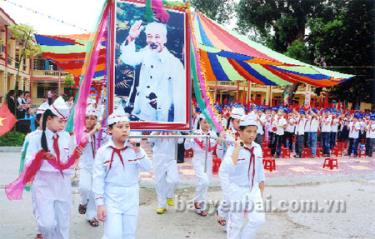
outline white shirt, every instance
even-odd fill
[[[209,148],[208,155],[208,159],[212,159],[212,156],[213,150],[216,144],[216,133],[212,131],[207,132],[211,137],[208,141],[208,145],[206,145],[206,138],[192,138],[186,139],[184,144],[185,150],[192,149],[194,153],[193,156],[195,158],[200,158],[204,161],[206,150],[206,148]],[[194,132],[194,134],[199,135],[206,135],[202,130],[198,130]]]
[[[257,119],[257,134],[263,135],[264,134],[264,130],[263,128],[266,122],[266,116],[265,114],[261,114],[260,118],[257,114],[258,121]]]
[[[174,105],[174,122],[186,122],[186,109],[185,70],[180,60],[170,53],[166,47],[159,53],[154,52],[147,46],[137,52],[135,42],[134,40],[127,45],[121,47],[121,54],[120,59],[126,64],[133,66],[142,64],[139,77],[139,84],[137,88],[137,92],[134,103],[134,107],[132,114],[137,115],[140,119],[148,121],[157,121],[168,122],[168,117],[172,104]],[[157,100],[157,110],[150,105],[150,99],[146,98],[152,93],[156,94]]]
[[[349,138],[357,139],[359,136],[359,132],[361,125],[360,127],[360,122],[355,122],[357,123],[351,122],[350,122],[348,126],[349,128]]]
[[[294,133],[295,129],[295,125],[296,121],[294,118],[292,118],[288,120],[288,124],[286,129],[285,131],[290,133]]]
[[[321,131],[324,132],[331,132],[331,126],[332,118],[330,117],[326,117],[328,118],[322,118],[322,127]]]
[[[127,140],[124,145],[128,147],[120,153],[122,157],[124,165],[122,165],[120,158],[117,153],[114,153],[112,164],[111,163],[111,158],[113,151],[112,147],[116,147],[115,146],[111,138],[107,143],[98,149],[95,159],[93,173],[93,187],[92,189],[95,195],[96,202],[96,206],[104,204],[104,197],[109,197],[114,201],[118,198],[122,198],[122,195],[117,195],[116,190],[108,190],[108,188],[122,188],[131,187],[139,184],[139,173],[141,170],[146,171],[150,171],[152,167],[151,162],[142,148],[140,150],[137,154],[130,146]],[[106,192],[110,191],[110,195]],[[118,190],[120,193],[122,190]]]
[[[310,120],[309,125],[310,123],[310,131],[308,132],[317,132],[319,128],[320,122],[318,121],[320,120],[314,117]]]
[[[307,119],[305,118],[301,119],[303,118],[300,117],[297,122],[295,134],[298,135],[304,135],[305,131],[305,126]]]
[[[72,141],[73,140],[69,133],[65,131],[61,131],[56,133],[54,133],[47,128],[45,132],[47,141],[47,145],[50,152],[56,157],[56,153],[53,147],[53,137],[58,135],[58,146],[60,153],[60,160],[62,163],[66,163],[73,152],[75,145]],[[25,158],[25,165],[29,164],[34,158],[35,154],[42,149],[41,145],[41,141],[42,131],[35,131],[29,138],[29,146],[28,146]],[[55,172],[60,173],[60,171],[49,164],[47,160],[43,160],[40,171],[47,172]],[[72,174],[72,169],[67,169],[62,172],[68,175]]]
[[[285,118],[284,117],[280,117],[277,122],[277,129],[276,134],[279,135],[284,135],[284,127],[286,126],[287,122]]]
[[[304,131],[306,132],[310,132],[311,130],[311,118],[305,118],[305,122]]]
[[[242,147],[239,152],[238,160],[236,165],[233,164],[232,157],[234,147],[230,147],[226,153],[223,160],[219,170],[219,175],[221,186],[223,190],[225,195],[230,195],[236,192],[239,187],[247,187],[250,189],[252,186],[257,188],[260,183],[265,181],[265,177],[263,165],[263,158],[261,146],[253,141],[252,146],[254,147],[255,163],[255,175],[253,181],[252,173],[254,168],[254,164],[250,165],[250,152]]]
[[[336,118],[334,119],[333,120],[331,126],[331,132],[338,132],[339,121],[340,120]]]
[[[97,139],[97,135],[95,134],[91,136],[88,141],[89,141],[85,148],[83,149],[82,154],[79,161],[79,168],[82,169],[84,169],[82,168],[89,170],[91,173],[91,171],[93,167],[96,151]]]
[[[372,121],[370,121],[367,127],[366,136],[366,138],[369,138],[374,139],[375,137],[375,121],[370,122]]]

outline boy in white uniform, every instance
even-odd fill
[[[356,114],[355,114],[353,119],[350,122],[348,126],[349,130],[349,139],[348,156],[351,156],[353,153],[355,157],[357,155],[359,140],[360,123],[358,120],[359,116]]]
[[[206,146],[206,138],[202,138],[186,139],[185,144],[185,149],[193,149],[194,154],[193,155],[192,162],[195,173],[197,179],[196,194],[194,198],[194,205],[196,213],[201,216],[207,216],[207,212],[205,207],[207,198],[207,192],[212,174],[212,157],[213,152],[216,148],[216,139],[211,137],[207,140],[208,144]],[[199,130],[194,133],[200,135],[208,135],[216,137],[216,132],[210,131],[210,127],[203,114],[201,114],[199,124]],[[207,147],[207,162],[205,158],[206,151]]]
[[[149,142],[153,144],[153,160],[152,160],[155,177],[155,187],[157,195],[158,203],[158,207],[156,210],[157,214],[164,214],[167,210],[167,206],[174,206],[174,202],[173,200],[174,196],[175,188],[179,180],[179,176],[178,172],[176,155],[177,143],[183,143],[183,138],[150,138]],[[154,132],[150,135],[174,135],[177,133],[167,132]]]
[[[373,146],[375,138],[375,114],[374,114],[370,116],[370,119],[367,125],[366,130],[366,155],[370,157],[372,157],[373,151]]]
[[[95,156],[96,150],[96,136],[95,134],[89,137],[89,142],[83,150],[79,163],[80,174],[79,183],[79,189],[81,201],[78,210],[80,214],[86,214],[86,218],[88,222],[91,226],[96,227],[100,225],[96,218],[96,211],[95,200],[94,196],[92,192],[92,174]],[[97,112],[93,106],[88,106],[86,112],[85,125],[86,129],[85,132],[89,132],[94,129],[97,123]]]
[[[143,149],[139,147],[139,143],[130,142],[128,138],[130,131],[129,119],[121,107],[120,107],[108,117],[108,131],[112,136],[106,144],[99,148],[95,158],[93,176],[93,191],[95,195],[97,210],[97,217],[100,221],[104,221],[104,232],[103,239],[131,239],[135,238],[137,224],[139,205],[139,170],[150,171],[152,167],[151,162]]]
[[[226,193],[229,197],[231,207],[228,218],[227,239],[251,239],[255,238],[256,232],[259,226],[265,222],[265,216],[263,208],[263,196],[265,176],[262,162],[263,158],[261,146],[254,142],[257,130],[257,122],[252,118],[248,116],[244,116],[240,124],[240,138],[236,142],[235,146],[228,149],[225,155],[224,160],[220,167],[219,174],[221,184]]]

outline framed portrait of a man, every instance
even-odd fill
[[[190,116],[191,86],[189,70],[189,42],[188,19],[185,9],[164,8],[167,17],[161,21],[155,16],[151,19],[145,15],[145,2],[138,0],[117,0],[114,6],[112,17],[111,36],[111,56],[110,92],[110,111],[118,107],[123,107],[128,114],[131,121],[131,128],[141,130],[186,130],[190,128],[189,121]]]

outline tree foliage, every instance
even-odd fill
[[[191,0],[191,2],[192,6],[200,11],[206,15],[210,18],[221,23],[227,22],[228,21],[233,17],[234,5],[234,1],[232,0],[225,0],[227,1],[219,0]]]

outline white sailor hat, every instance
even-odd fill
[[[46,102],[42,103],[38,108],[37,107],[36,114],[43,114],[48,108],[49,110],[49,107],[48,102]]]
[[[63,98],[61,96],[57,98],[51,106],[50,104],[50,110],[51,110],[53,114],[62,119],[68,119],[70,113],[70,109]]]
[[[146,25],[145,29],[145,33],[148,34],[159,34],[164,37],[166,38],[167,34],[167,26],[165,24],[156,22],[152,22],[147,25]]]
[[[249,115],[245,115],[241,118],[240,123],[239,125],[242,126],[256,126],[258,125],[256,120],[253,116]]]
[[[245,112],[243,108],[240,108],[236,107],[232,109],[231,113],[231,117],[235,119],[241,119],[245,114]]]
[[[97,111],[95,107],[92,105],[88,105],[86,109],[86,116],[93,116],[98,117]]]
[[[122,107],[118,107],[112,114],[108,116],[107,123],[109,125],[116,124],[114,123],[121,122],[129,122],[129,120],[128,115],[127,115]]]

